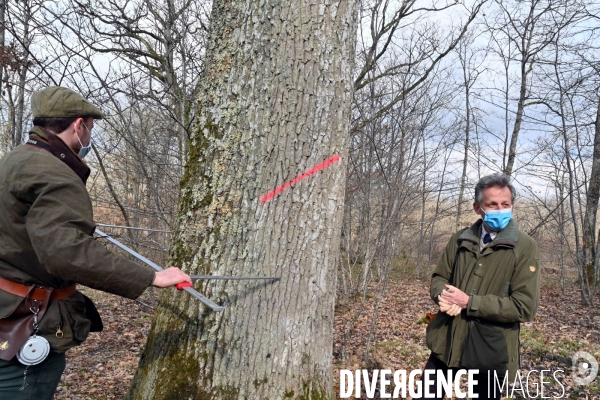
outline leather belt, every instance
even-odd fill
[[[0,289],[9,293],[22,297],[26,297],[40,301],[44,301],[48,290],[43,288],[37,287],[31,289],[31,286],[23,285],[19,283],[0,277]],[[76,285],[72,285],[65,288],[57,289],[53,289],[49,300],[60,300],[72,296],[76,291]]]

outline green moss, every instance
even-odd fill
[[[220,396],[223,400],[230,400],[228,399],[234,400],[239,398],[239,389],[231,386],[226,386],[228,387],[219,387],[215,390]]]
[[[188,154],[183,176],[180,181],[180,186],[182,197],[180,200],[180,214],[200,208],[204,208],[211,204],[213,199],[213,195],[211,186],[212,180],[212,175],[210,172],[210,157],[213,155],[209,148],[211,143],[216,139],[222,139],[222,135],[217,125],[216,125],[209,120],[203,124],[199,124],[195,133],[194,138],[189,144]],[[202,187],[204,193],[199,203],[193,192],[194,188],[199,186]],[[198,115],[202,115],[199,110]]]
[[[538,357],[544,354],[548,351],[548,342],[546,338],[542,334],[541,330],[531,327],[522,327],[520,335],[520,338],[523,349],[528,351],[534,355],[534,356]]]
[[[584,266],[584,269],[585,273],[584,280],[585,278],[590,285],[591,286],[593,286],[595,282],[595,270],[594,265],[593,263],[589,263]]]
[[[329,393],[314,382],[312,381],[303,381],[302,389],[303,393],[296,398],[299,400],[330,400],[331,398]]]
[[[195,398],[197,391],[197,383],[195,379],[199,374],[200,370],[200,366],[197,359],[182,352],[179,352],[171,356],[162,359],[160,364],[168,366],[168,368],[163,368],[160,372],[161,383],[157,387],[153,397],[155,399],[176,399]],[[137,372],[136,379],[144,382],[150,365],[140,365]],[[128,399],[135,398],[139,398],[139,391],[137,397],[132,397],[130,392],[126,398]]]
[[[260,379],[255,379],[253,382],[254,386],[257,387],[261,385],[266,384],[268,382],[268,378],[267,377],[263,377],[265,378],[258,380]]]
[[[295,393],[294,390],[290,390],[292,391],[286,392],[284,393],[284,397],[287,398],[291,398],[293,397]]]
[[[600,393],[600,376],[598,376],[595,381],[591,382],[588,386],[587,388],[590,392],[595,393]]]
[[[200,207],[204,208],[209,206],[212,202],[213,198],[213,194],[210,192],[208,192],[204,197],[200,203]]]
[[[200,371],[200,366],[198,360],[191,356],[189,356],[181,353],[169,358],[165,363],[168,367],[170,378],[167,385],[162,385],[158,388],[164,389],[164,395],[160,394],[161,390],[159,389],[155,398],[167,399],[184,398],[195,396],[197,389],[197,384],[196,380]]]
[[[206,253],[211,253],[220,244],[218,225],[208,230],[206,224],[208,220],[208,216],[217,212],[214,208],[219,198],[213,187],[214,182],[220,171],[213,171],[215,153],[212,148],[216,140],[222,139],[223,135],[218,126],[210,120],[197,124],[189,146],[184,173],[180,183],[181,192],[176,226],[185,231],[174,235],[170,248],[170,264],[182,267],[188,266],[192,259],[203,260]],[[190,237],[186,236],[185,227],[191,220],[199,226]],[[194,265],[195,272],[204,273],[210,273],[208,265]],[[200,110],[197,115],[203,115]]]
[[[304,365],[310,365],[311,361],[311,360],[310,356],[306,353],[303,353],[301,357],[301,364]]]
[[[403,343],[403,341],[401,340],[394,340],[392,341],[384,341],[376,344],[375,347],[378,348],[395,347]]]
[[[211,400],[217,397],[222,400],[239,400],[239,389],[229,386],[224,387],[218,387],[209,392],[201,390],[191,399],[195,400]]]

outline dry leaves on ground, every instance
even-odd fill
[[[334,338],[334,382],[339,396],[339,369],[375,368],[396,370],[401,369],[410,370],[423,368],[429,353],[425,345],[425,325],[417,323],[426,313],[437,311],[429,297],[427,282],[415,281],[392,282],[388,283],[385,299],[381,299],[371,344],[368,363],[364,361],[364,352],[371,324],[371,315],[381,289],[375,286],[370,288],[361,313],[348,333],[346,343],[346,361],[342,363],[342,350],[345,332],[361,303],[360,298],[336,308]],[[105,329],[100,333],[92,333],[84,344],[67,352],[67,366],[54,399],[122,399],[130,384],[151,325],[152,309],[138,302],[83,288],[86,294],[94,299],[103,318]],[[545,288],[542,293],[538,314],[532,323],[523,324],[521,332],[523,371],[547,369],[553,371],[564,370],[565,399],[600,399],[600,378],[593,384],[586,387],[572,387],[570,358],[575,351],[587,351],[600,360],[600,309],[581,306],[577,291],[571,289],[564,295],[557,289]],[[142,303],[153,304],[153,293],[148,291],[141,299]],[[555,381],[547,386],[550,393],[561,393]]]
[[[336,393],[339,397],[339,369],[370,369],[411,370],[423,368],[430,354],[425,343],[425,324],[418,321],[428,312],[436,312],[437,308],[429,296],[429,282],[406,281],[400,282],[390,282],[384,298],[380,300],[368,361],[365,361],[365,350],[371,327],[371,319],[381,288],[374,285],[370,287],[360,315],[352,325],[351,322],[360,308],[360,299],[336,308],[334,339],[335,384]],[[542,291],[538,313],[533,322],[521,324],[521,374],[524,382],[529,371],[551,370],[557,376],[564,387],[564,395],[560,384],[552,379],[544,379],[545,395],[573,399],[600,400],[600,377],[593,383],[584,387],[574,387],[571,375],[571,360],[574,353],[581,350],[590,353],[600,361],[600,308],[582,307],[577,290],[570,289],[563,295],[558,289],[546,287]],[[530,376],[530,395],[534,398],[535,388],[533,384],[535,379],[539,380],[539,373],[532,372]],[[346,358],[343,362],[344,335],[349,326],[353,326],[346,338]],[[514,390],[514,398],[523,398],[528,393]],[[364,387],[361,394],[366,399]]]

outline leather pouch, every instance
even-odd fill
[[[10,315],[4,318],[0,319],[0,359],[7,361],[11,360],[19,351],[29,338],[33,331],[34,315],[30,307],[39,307],[38,318],[39,322],[45,313],[52,290],[51,289],[46,292],[45,300],[41,301],[28,298],[24,298]]]

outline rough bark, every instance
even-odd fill
[[[352,63],[356,29],[355,0],[306,0],[290,2],[229,0],[213,2],[211,33],[207,49],[207,67],[203,78],[198,127],[191,140],[171,254],[171,262],[189,272],[217,274],[281,276],[280,282],[259,284],[237,281],[196,284],[196,288],[226,307],[223,313],[213,313],[185,293],[166,292],[161,298],[144,353],[127,399],[238,399],[332,398],[332,338],[336,275],[343,206],[352,84]],[[343,160],[287,188],[269,202],[261,203],[261,196],[336,154]]]
[[[4,58],[5,50],[5,18],[6,0],[0,0],[0,55]],[[3,81],[4,63],[0,63],[0,96],[2,93]]]
[[[596,273],[598,269],[598,257],[596,253],[596,235],[595,233],[600,192],[600,100],[597,107],[597,112],[595,124],[595,133],[593,151],[592,169],[590,176],[586,199],[585,217],[583,223],[583,244],[584,266],[587,280],[593,285],[597,284],[595,280]],[[590,301],[593,301],[593,289],[590,294]]]

